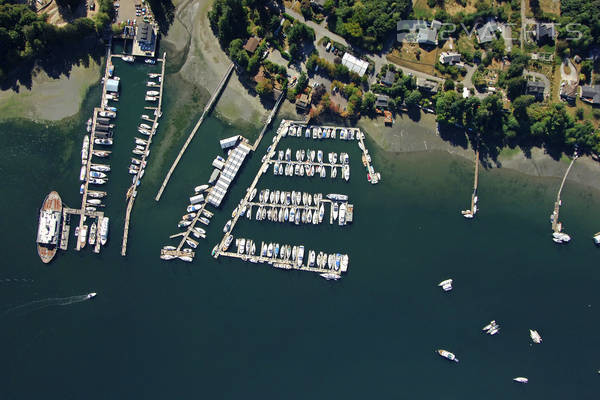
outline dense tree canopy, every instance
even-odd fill
[[[344,37],[351,42],[361,47],[371,50],[381,50],[385,39],[390,34],[396,32],[397,24],[399,20],[407,18],[412,8],[412,4],[411,0],[364,0],[360,1],[350,0],[337,0],[335,9],[335,13],[331,14],[328,19],[328,25],[330,29]]]
[[[0,60],[0,83],[4,83],[10,75],[21,74],[27,69],[31,70],[33,64],[41,60],[51,60],[56,65],[68,64],[63,60],[59,60],[60,56],[73,58],[75,54],[85,45],[85,37],[98,37],[97,33],[112,19],[112,0],[102,0],[97,14],[93,20],[86,18],[76,19],[73,23],[60,27],[46,23],[44,15],[38,15],[25,4],[14,4],[5,0],[0,0],[0,52],[3,56]],[[26,63],[28,68],[23,68]],[[68,48],[69,52],[64,50]]]
[[[237,38],[244,38],[248,37],[247,27],[248,23],[247,17],[247,13],[242,0],[216,0],[208,14],[209,21],[219,40],[223,46],[228,46],[231,41]]]

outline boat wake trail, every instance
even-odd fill
[[[20,305],[10,308],[4,311],[3,314],[5,316],[9,314],[16,314],[23,315],[49,307],[56,306],[64,306],[85,301],[91,298],[87,295],[82,295],[66,297],[62,298],[49,298],[38,300],[33,301]]]

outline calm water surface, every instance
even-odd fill
[[[598,317],[600,274],[591,235],[600,230],[600,198],[594,190],[568,183],[560,216],[574,240],[567,246],[556,246],[550,239],[549,215],[559,180],[536,179],[508,171],[483,172],[480,181],[480,213],[475,221],[465,221],[458,212],[468,206],[473,168],[470,162],[441,153],[387,154],[366,141],[384,181],[373,187],[366,182],[357,144],[286,138],[283,147],[347,151],[351,158],[351,182],[264,175],[258,188],[347,193],[355,205],[355,222],[348,226],[292,226],[243,220],[236,226],[236,235],[263,241],[296,244],[319,250],[347,252],[350,256],[349,273],[339,282],[329,282],[307,272],[273,270],[266,265],[210,257],[210,249],[220,240],[224,223],[250,183],[274,132],[270,130],[259,150],[244,165],[221,210],[216,213],[192,265],[158,259],[160,246],[169,244],[193,187],[207,181],[211,162],[220,151],[218,139],[240,133],[253,139],[258,132],[243,132],[212,117],[206,121],[179,166],[159,204],[152,200],[179,146],[170,146],[160,128],[132,216],[127,258],[120,256],[126,190],[130,181],[127,169],[139,116],[143,113],[146,65],[116,64],[122,87],[106,211],[111,220],[110,242],[100,255],[73,250],[74,242],[49,265],[40,263],[34,244],[39,205],[50,190],[58,190],[67,205],[78,205],[79,149],[86,119],[99,98],[98,88],[91,91],[80,117],[62,127],[17,122],[0,124],[0,177],[3,181],[0,286],[0,393],[2,399],[67,398],[351,398],[470,399],[595,399],[600,385],[600,361],[594,333],[600,328]],[[481,334],[481,327],[493,318],[503,326],[495,338]],[[439,347],[454,351],[462,362],[448,363],[433,352]],[[60,299],[98,291],[96,300],[64,304]],[[164,125],[170,124],[174,94],[167,91]],[[435,284],[451,276],[456,290],[444,294]],[[544,344],[531,346],[528,334],[530,328],[540,330]],[[526,375],[531,383],[519,386],[510,379]]]

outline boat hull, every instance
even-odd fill
[[[62,212],[62,201],[59,194],[55,191],[51,191],[46,197],[43,203],[42,208],[43,211],[51,211]],[[49,245],[37,243],[37,251],[40,258],[42,262],[46,264],[50,263],[56,254],[58,248],[58,244]]]

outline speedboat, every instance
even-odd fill
[[[146,58],[145,61],[146,64],[155,64],[156,62],[156,60],[150,58]]]
[[[530,336],[533,342],[538,344],[542,342],[542,339],[540,335],[537,331],[538,330],[531,330],[530,328]]]
[[[332,208],[333,221],[334,220],[336,220],[338,216],[338,211],[339,207],[337,202],[334,202]]]
[[[446,350],[440,349],[437,350],[437,351],[439,355],[447,359],[455,362],[459,362],[459,361],[453,353]]]
[[[92,293],[88,293],[86,296],[86,299],[90,299],[96,297],[97,295],[97,293],[95,292],[90,292]]]
[[[513,378],[513,381],[521,383],[528,383],[528,378],[524,377],[515,377],[517,378]]]
[[[438,284],[439,287],[442,287],[444,291],[448,291],[452,290],[452,284],[453,280],[451,279],[446,279]]]

